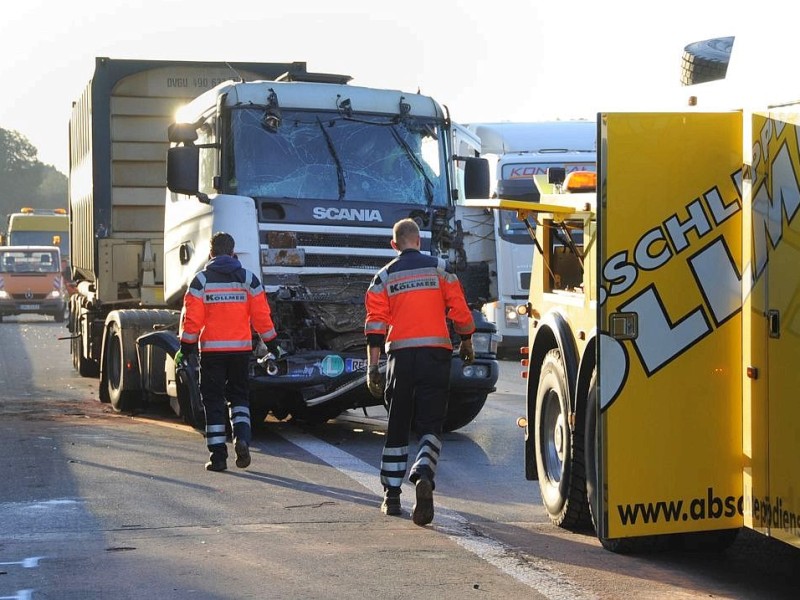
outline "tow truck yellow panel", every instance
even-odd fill
[[[744,469],[744,513],[747,526],[800,548],[800,399],[798,395],[800,388],[800,220],[797,216],[800,211],[800,116],[796,113],[758,113],[753,115],[751,128],[752,140],[752,179],[748,201],[744,231],[752,235],[752,243],[744,245],[747,274],[753,283],[744,286],[744,423],[743,439]]]
[[[742,526],[742,331],[741,327],[742,219],[742,113],[655,113],[601,114],[599,238],[599,346],[600,460],[601,502],[600,530],[602,537],[613,538],[731,528]]]

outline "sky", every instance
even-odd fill
[[[38,160],[68,173],[68,128],[71,106],[91,77],[95,58],[277,62],[306,61],[308,70],[352,75],[351,84],[423,92],[446,106],[457,123],[593,118],[599,111],[648,110],[660,107],[667,98],[689,98],[679,85],[682,50],[691,41],[734,34],[754,5],[740,0],[672,0],[665,2],[622,0],[407,0],[403,1],[367,0],[238,0],[231,2],[200,0],[28,0],[5,3],[0,11],[0,128],[20,132],[38,149]]]

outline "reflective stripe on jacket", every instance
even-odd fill
[[[185,295],[180,328],[181,343],[195,344],[199,342],[200,350],[206,352],[245,352],[252,350],[252,328],[265,342],[276,338],[276,333],[265,294],[259,279],[252,273],[243,268],[237,259],[229,256],[214,257],[193,279]]]
[[[456,275],[447,271],[445,261],[422,253],[413,249],[407,249],[377,273],[367,291],[365,301],[367,313],[365,331],[366,336],[385,336],[387,352],[398,349],[425,346],[452,348],[446,318],[453,321],[455,331],[462,335],[473,334],[475,327],[471,312],[467,305],[461,285]]]

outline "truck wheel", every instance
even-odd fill
[[[593,370],[587,396],[585,426],[585,440],[584,445],[587,499],[589,508],[592,526],[598,531],[599,500],[598,491],[600,487],[598,478],[597,426],[597,377],[596,370]]]
[[[141,404],[141,390],[123,390],[123,370],[125,366],[125,342],[118,324],[113,322],[108,327],[106,340],[105,363],[104,373],[107,386],[109,400],[115,411],[122,412],[129,412],[139,408]]]
[[[448,405],[448,411],[443,426],[443,432],[451,432],[465,426],[475,419],[483,408],[487,399],[488,394],[463,394],[458,402],[452,402],[453,396],[451,393],[451,401]]]
[[[81,377],[97,377],[99,374],[99,365],[94,361],[88,358],[83,355],[83,330],[81,325],[80,308],[79,304],[71,299],[70,320],[71,326],[69,330],[72,334],[71,345],[71,349],[73,364],[75,369]]]
[[[717,80],[725,78],[735,37],[729,37],[713,38],[688,44],[684,49],[682,60],[681,84],[685,86]]]
[[[73,355],[76,364],[76,369],[81,377],[97,377],[99,374],[99,369],[96,362],[83,356],[82,351],[83,346],[81,342],[81,338],[80,337],[73,341],[78,346]]]
[[[552,522],[559,527],[575,531],[587,529],[592,524],[587,500],[584,461],[584,439],[583,418],[580,419],[580,436],[570,429],[570,408],[567,402],[567,380],[559,349],[553,349],[548,352],[543,362],[537,392],[535,412],[535,452],[542,500]]]

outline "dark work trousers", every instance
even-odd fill
[[[443,348],[419,347],[391,351],[388,356],[387,369],[386,397],[390,404],[387,435],[382,457],[381,470],[381,482],[386,490],[397,492],[401,486],[407,469],[410,430],[412,425],[420,438],[415,461],[411,467],[409,479],[412,483],[424,475],[433,482],[442,445],[441,438],[442,427],[446,416],[450,376],[451,350]]]
[[[251,429],[249,403],[249,384],[248,375],[250,352],[201,352],[200,361],[200,391],[206,419],[206,440],[209,451],[227,456],[226,437],[227,423],[231,424],[234,437],[245,440],[249,445],[251,438]]]

